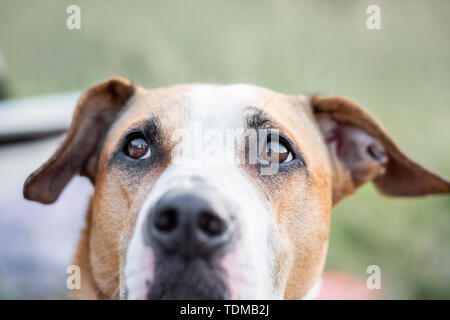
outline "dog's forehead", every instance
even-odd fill
[[[284,95],[265,88],[253,85],[242,84],[222,85],[200,84],[188,84],[148,90],[140,88],[130,103],[132,107],[129,114],[130,118],[134,114],[135,117],[156,116],[171,122],[184,121],[201,121],[205,127],[224,128],[232,128],[241,125],[249,110],[259,110],[271,113],[277,105],[284,104],[288,102]]]
[[[231,128],[241,124],[246,111],[249,109],[263,109],[273,96],[279,95],[270,90],[255,86],[242,84],[236,84],[234,85],[219,86],[209,85],[201,85],[193,86],[186,94],[186,101],[191,121],[202,121],[205,127],[224,128]]]

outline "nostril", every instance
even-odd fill
[[[226,228],[226,224],[224,220],[219,217],[215,214],[208,211],[201,211],[198,217],[198,225],[201,230],[206,234],[209,236],[218,236],[224,233]]]
[[[178,223],[178,217],[177,210],[173,208],[167,208],[162,210],[159,214],[155,215],[153,222],[157,230],[164,232],[169,232],[176,228]]]

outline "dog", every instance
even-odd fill
[[[342,96],[298,95],[281,94],[262,87],[241,84],[229,85],[187,84],[147,90],[119,76],[93,86],[84,92],[78,101],[71,126],[63,142],[49,160],[27,178],[24,187],[24,198],[48,204],[54,202],[72,177],[81,173],[95,185],[74,262],[81,269],[81,289],[73,291],[72,298],[85,299],[300,299],[311,297],[320,282],[327,250],[332,208],[366,182],[373,181],[380,194],[407,197],[450,193],[450,182],[414,162],[399,149],[384,128],[370,113],[353,101]],[[236,133],[225,148],[219,133],[227,130]]]

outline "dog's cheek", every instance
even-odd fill
[[[245,192],[247,199],[246,203],[242,203],[242,207],[237,216],[237,223],[239,227],[238,238],[231,251],[226,254],[222,260],[222,265],[227,275],[231,299],[266,299],[281,298],[275,287],[275,280],[274,269],[278,244],[278,238],[275,232],[276,230],[275,223],[271,215],[262,203],[256,194],[252,193],[250,189]],[[254,207],[249,207],[250,203]]]
[[[147,298],[148,288],[154,280],[155,266],[155,255],[152,249],[144,244],[142,233],[144,219],[147,211],[145,205],[140,208],[136,208],[132,225],[124,234],[126,234],[126,238],[130,239],[124,261],[124,279],[121,285],[121,293],[127,293],[127,296],[123,295],[120,297],[132,300],[141,300]]]
[[[133,300],[147,299],[148,289],[154,281],[155,267],[156,260],[153,250],[149,247],[144,246],[144,245],[141,235],[140,237],[141,232],[137,232],[133,237],[130,243],[125,264],[125,273],[126,289],[128,293],[128,299]]]
[[[328,231],[329,221],[323,211],[318,209],[317,200],[311,200],[303,201],[303,209],[297,209],[300,214],[293,211],[287,211],[293,219],[287,220],[284,225],[291,245],[291,261],[288,273],[289,275],[286,282],[285,299],[296,299],[303,298],[305,294],[309,291],[320,275],[323,268],[328,241]]]

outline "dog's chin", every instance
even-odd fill
[[[224,270],[218,264],[208,263],[203,260],[199,259],[184,261],[177,256],[172,258],[158,261],[156,265],[154,282],[147,285],[147,299],[154,300],[164,300],[169,299],[174,300],[220,300],[229,299],[230,295],[227,280],[227,276]]]

